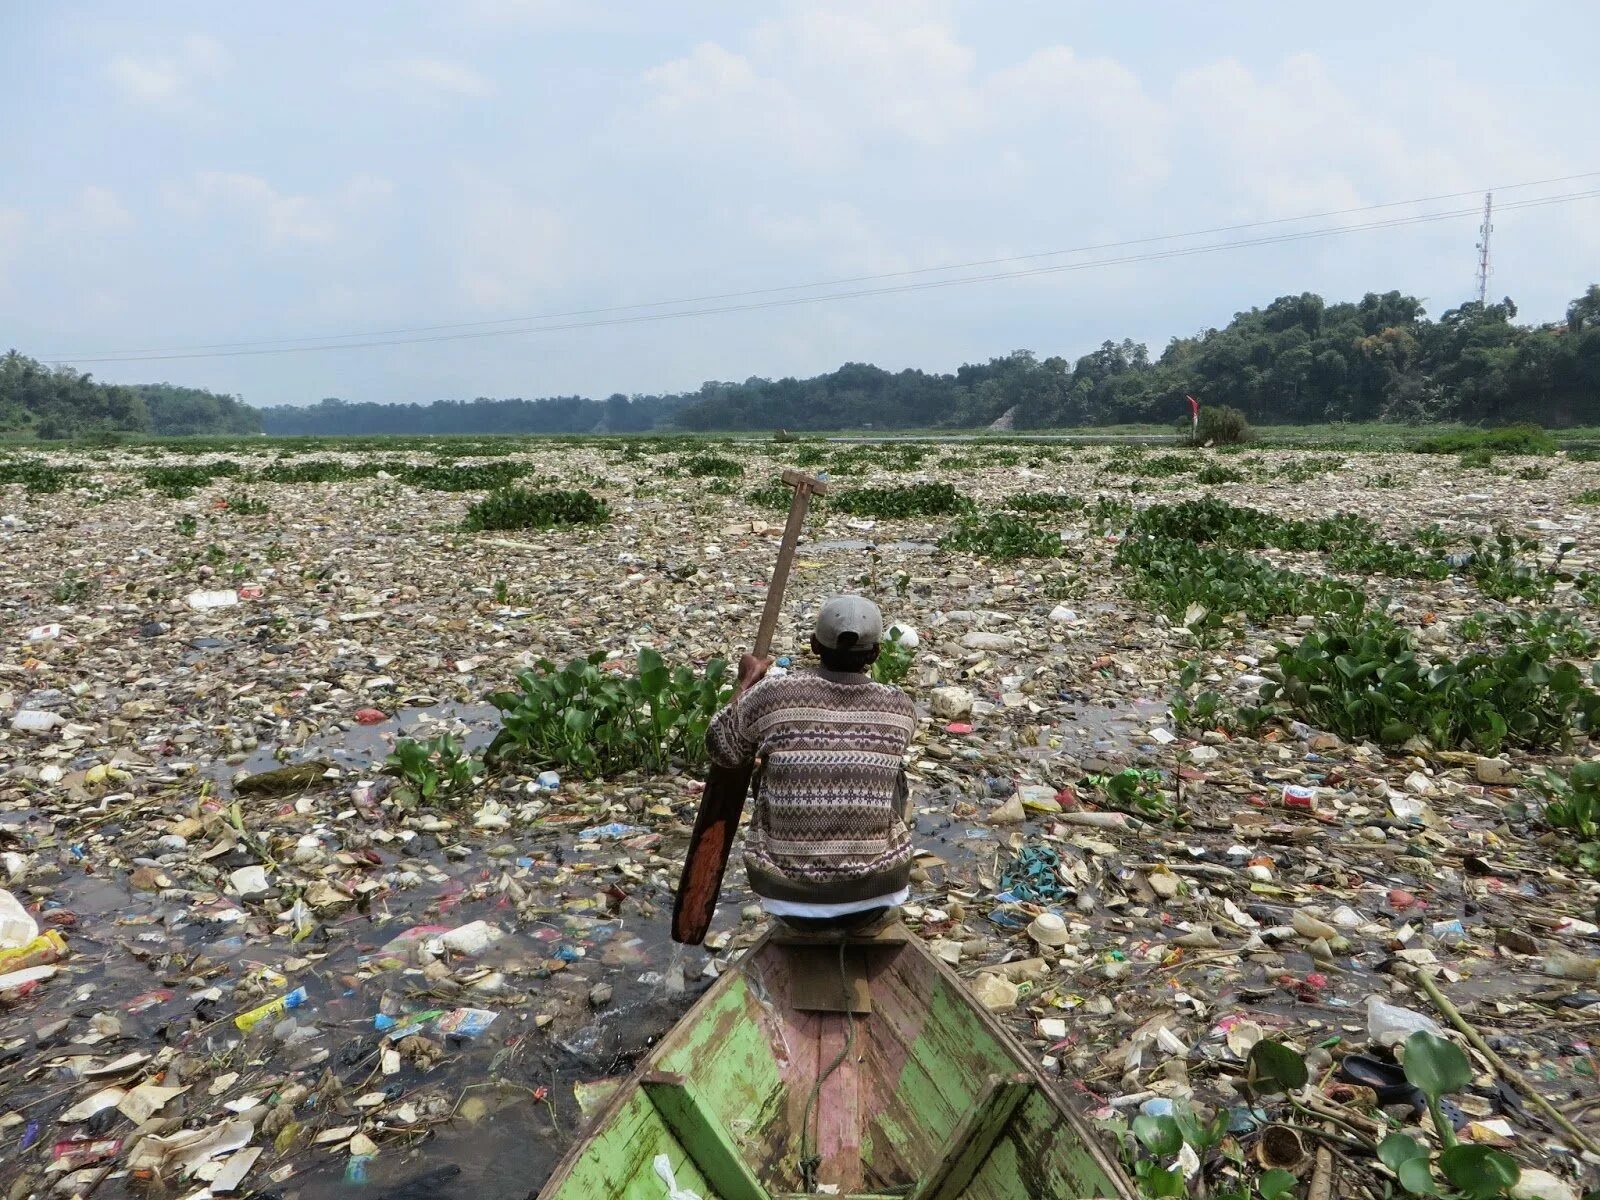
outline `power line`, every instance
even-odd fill
[[[235,350],[271,346],[308,346],[314,343],[495,327],[691,304],[706,303],[873,282],[1047,258],[1228,233],[1454,199],[1479,193],[1474,190],[1208,228],[1185,233],[1158,235],[1049,251],[788,285],[511,318],[406,327],[341,334],[302,336],[136,350],[103,351],[43,356],[46,361],[129,361],[147,356],[210,350]],[[1600,176],[1600,170],[1500,186],[1506,191]]]
[[[801,296],[786,296],[750,303],[713,305],[705,307],[512,328],[483,329],[474,324],[469,331],[444,332],[423,336],[378,337],[374,340],[252,347],[233,349],[203,349],[128,355],[77,356],[69,360],[81,364],[140,361],[162,361],[320,352],[480,339],[644,323],[827,302],[837,300],[923,291],[1183,257],[1444,221],[1479,214],[1477,206],[1420,214],[1187,247],[1023,269]],[[1501,211],[1540,207],[1600,197],[1600,188],[1504,203]],[[866,281],[959,268],[947,267],[861,278]],[[1165,235],[1161,238],[1141,239],[1111,245],[1131,245],[1192,235]],[[752,294],[770,294],[810,285],[768,290]],[[995,261],[1018,261],[1050,255],[1033,255]],[[594,311],[599,313],[625,311],[643,306]],[[1380,205],[1352,211],[1372,211],[1394,205]],[[64,361],[63,356],[49,356],[46,361]],[[1576,179],[1600,174],[1594,171]],[[1282,221],[1253,223],[1259,226]]]

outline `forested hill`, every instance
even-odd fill
[[[69,369],[52,370],[13,351],[0,360],[0,432],[31,432],[41,437],[72,437],[108,430],[177,435],[266,432],[279,435],[617,433],[680,429],[695,431],[980,428],[1009,412],[1016,429],[1172,421],[1187,413],[1184,394],[1240,408],[1254,424],[1381,420],[1503,423],[1530,419],[1551,427],[1600,423],[1600,284],[1569,305],[1565,321],[1543,326],[1520,325],[1513,302],[1462,305],[1430,320],[1417,299],[1394,292],[1331,305],[1309,292],[1236,314],[1226,326],[1172,339],[1154,360],[1143,343],[1110,341],[1074,361],[1019,351],[943,375],[854,363],[815,377],[704,383],[697,391],[682,394],[457,401],[399,405],[326,399],[315,405],[250,410],[233,397],[170,385],[108,386]]]
[[[42,439],[72,438],[114,433],[166,436],[253,434],[261,431],[260,415],[232,396],[168,384],[114,385],[97,382],[90,375],[67,368],[52,369],[13,350],[0,358],[0,434],[29,434]]]
[[[626,432],[677,427],[696,431],[877,429],[985,426],[1010,411],[1017,429],[1143,422],[1168,423],[1187,413],[1184,394],[1238,407],[1256,424],[1362,420],[1503,422],[1533,420],[1551,426],[1600,423],[1600,284],[1570,305],[1565,323],[1539,327],[1517,323],[1514,303],[1464,304],[1431,321],[1417,299],[1394,292],[1331,305],[1312,293],[1282,298],[1235,316],[1226,327],[1172,340],[1155,360],[1142,343],[1109,341],[1075,361],[1020,351],[944,375],[852,363],[816,377],[707,382],[697,392],[588,400],[577,397],[398,406],[326,400],[312,407],[264,409],[265,432],[282,434],[417,433]]]

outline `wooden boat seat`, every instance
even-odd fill
[[[769,940],[772,944],[787,946],[837,946],[842,942],[846,945],[904,945],[913,937],[901,921],[895,920],[880,926],[862,931],[840,930],[805,931],[791,928],[775,922],[770,931]]]
[[[875,963],[881,960],[880,948],[890,951],[908,943],[912,936],[896,915],[861,930],[797,930],[775,921],[768,936],[771,943],[782,948],[791,961],[794,991],[792,1002],[796,1012],[848,1013],[862,1016],[873,1013],[871,977]]]

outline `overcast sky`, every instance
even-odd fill
[[[594,309],[999,258],[1600,171],[1594,48],[1600,45],[1600,6],[1592,3],[1289,3],[1088,0],[792,3],[529,0],[106,4],[2,0],[0,29],[0,346],[51,357],[321,336]],[[1124,335],[1161,345],[1281,294],[1315,290],[1334,300],[1395,287],[1422,296],[1435,316],[1473,293],[1475,219],[956,287],[665,321],[344,351],[92,365],[101,379],[166,380],[240,394],[252,404],[653,391],[693,388],[704,380],[815,373],[851,360],[943,370],[1022,347],[1070,357]],[[1511,294],[1529,320],[1554,319],[1600,272],[1600,199],[1503,213],[1494,232],[1494,295]],[[1600,186],[1592,179],[1500,193],[1507,200]]]

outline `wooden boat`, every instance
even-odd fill
[[[541,1200],[791,1200],[818,1193],[864,1200],[1136,1200],[1136,1191],[1115,1159],[1000,1023],[971,996],[957,976],[898,924],[876,935],[843,937],[770,932],[704,994],[601,1110],[540,1192]]]

